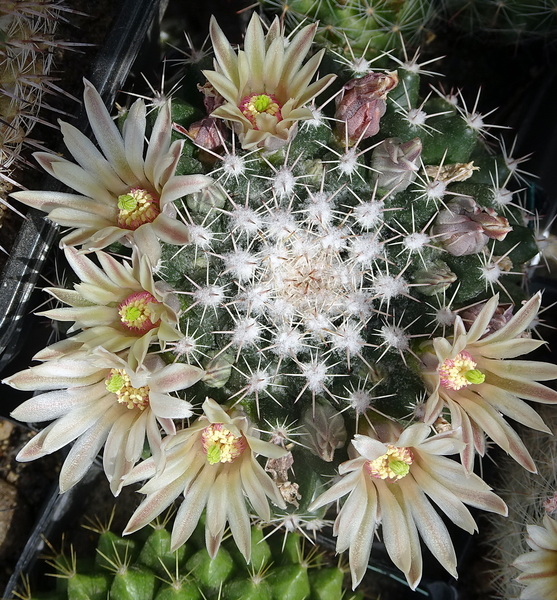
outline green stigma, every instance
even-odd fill
[[[389,461],[389,467],[392,471],[396,475],[400,478],[404,477],[408,474],[410,469],[410,465],[403,461],[398,460]]]
[[[467,381],[472,384],[482,384],[485,380],[485,375],[480,371],[476,369],[472,369],[464,373],[464,376]]]
[[[121,390],[125,383],[124,379],[121,374],[115,373],[106,381],[106,389],[112,393],[116,393]]]
[[[220,462],[221,456],[221,450],[219,445],[215,444],[210,446],[207,450],[207,459],[210,465]]]
[[[136,306],[128,306],[130,307],[126,308],[125,315],[125,320],[130,323],[132,323],[138,319],[141,315],[142,313],[141,309]]]
[[[132,211],[136,209],[138,201],[133,196],[129,194],[125,194],[118,197],[118,209],[126,211]]]
[[[260,95],[253,99],[253,104],[256,110],[261,113],[266,111],[270,105],[272,101],[270,97],[266,95]]]

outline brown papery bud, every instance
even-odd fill
[[[339,122],[337,126],[337,134],[343,141],[347,136],[349,144],[354,144],[363,139],[374,136],[378,133],[380,120],[386,109],[386,96],[398,83],[398,76],[396,72],[384,74],[372,72],[361,78],[351,80],[343,87],[342,92],[336,99],[336,110],[335,117]]]
[[[197,146],[210,150],[214,150],[223,145],[223,140],[227,136],[227,132],[223,126],[222,121],[211,117],[207,117],[192,124],[188,130],[188,134],[195,142]]]

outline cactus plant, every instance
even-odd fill
[[[362,592],[350,593],[344,586],[345,569],[318,547],[313,547],[298,532],[270,534],[257,525],[251,529],[252,562],[249,566],[230,541],[225,542],[214,558],[210,557],[202,542],[202,531],[196,531],[187,545],[171,550],[171,535],[167,527],[169,519],[165,518],[153,523],[148,531],[124,539],[112,531],[109,522],[106,526],[86,525],[97,535],[95,556],[83,556],[74,551],[55,551],[53,546],[43,568],[56,580],[55,589],[43,583],[43,589],[34,584],[18,593],[18,597],[30,600],[36,598],[66,600],[100,600],[107,597],[113,600],[196,600],[216,598],[223,600],[342,600],[362,600]]]
[[[303,63],[316,27],[308,25],[287,41],[277,19],[265,34],[257,15],[249,23],[243,51],[234,51],[214,21],[210,29],[216,59],[201,90],[211,114],[204,117],[183,99],[190,91],[183,90],[152,119],[148,148],[143,148],[148,119],[142,99],[133,104],[119,133],[93,87],[86,83],[85,104],[100,151],[77,130],[63,125],[67,146],[80,165],[43,152],[36,157],[45,169],[81,194],[26,191],[13,196],[48,213],[50,219],[73,230],[63,238],[66,253],[80,281],[72,290],[51,287],[48,292],[67,306],[42,313],[82,331],[38,353],[39,364],[4,380],[15,388],[44,391],[17,410],[22,419],[55,421],[20,453],[21,460],[34,459],[78,438],[63,471],[63,489],[77,482],[105,442],[105,468],[115,490],[142,480],[145,498],[130,520],[126,534],[146,526],[183,493],[171,536],[172,550],[188,543],[205,508],[206,553],[214,559],[221,552],[227,523],[244,561],[251,559],[250,514],[294,528],[314,530],[322,526],[326,506],[348,495],[334,525],[338,552],[348,550],[354,588],[363,578],[376,528],[382,524],[387,552],[415,589],[423,572],[419,536],[448,571],[456,576],[456,556],[448,532],[430,500],[455,524],[471,533],[477,526],[465,504],[504,515],[506,506],[473,471],[476,457],[485,453],[487,435],[529,471],[535,470],[533,460],[505,416],[544,432],[547,426],[523,399],[555,404],[557,393],[540,382],[557,378],[555,365],[515,359],[544,343],[527,337],[541,303],[540,293],[529,299],[523,285],[523,270],[539,250],[513,189],[513,179],[522,177],[521,160],[491,148],[497,139],[475,106],[471,111],[459,95],[421,94],[422,65],[397,59],[392,71],[354,77],[344,63],[327,62],[328,74],[311,84],[323,52]],[[192,408],[204,411],[195,421],[176,425],[171,418]],[[187,371],[187,401],[167,398]],[[105,251],[128,253],[132,245],[132,267],[121,265]],[[150,370],[156,352],[167,364],[164,377]],[[119,368],[100,375],[99,352]],[[152,456],[135,465],[146,437]],[[315,101],[328,84],[327,102]],[[160,437],[153,411],[167,436]],[[134,414],[122,416],[121,402]],[[460,454],[462,463],[445,457]]]

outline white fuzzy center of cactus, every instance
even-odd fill
[[[413,453],[409,448],[401,447],[397,447],[388,443],[387,447],[388,449],[387,453],[372,461],[366,461],[366,468],[369,475],[374,478],[385,480],[392,482],[398,481],[407,475],[413,462]]]
[[[275,96],[271,94],[251,94],[243,99],[239,106],[240,111],[244,114],[252,124],[254,129],[258,129],[257,117],[262,114],[266,114],[270,116],[275,117],[277,122],[282,120],[281,108]]]
[[[131,381],[124,369],[111,369],[105,383],[107,391],[115,394],[119,403],[126,405],[128,409],[132,409],[137,408],[142,411],[149,406],[149,386],[143,386],[137,389],[131,385]]]
[[[117,218],[117,223],[120,228],[134,231],[142,225],[148,223],[153,222],[160,213],[159,199],[153,194],[141,188],[132,188],[128,193],[118,197],[117,205],[119,210]]]
[[[473,384],[479,384],[483,383],[485,379],[485,375],[476,368],[477,364],[468,352],[464,351],[458,354],[452,359],[446,359],[439,368],[440,383],[444,388],[454,390],[459,390]]]
[[[160,325],[160,319],[154,314],[154,306],[161,304],[148,291],[134,293],[127,297],[118,307],[118,311],[122,325],[128,330],[134,333],[141,335]]]
[[[247,442],[243,436],[238,437],[231,432],[221,423],[216,423],[209,426],[204,429],[201,436],[202,446],[208,461],[211,465],[219,463],[231,463],[241,455],[247,446]]]

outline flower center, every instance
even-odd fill
[[[160,325],[160,319],[155,314],[153,305],[157,305],[161,304],[147,291],[136,292],[127,297],[118,307],[121,321],[125,328],[135,333],[143,334]]]
[[[231,463],[242,454],[247,446],[246,440],[243,436],[237,437],[220,423],[216,423],[209,426],[204,429],[201,437],[203,450],[206,453],[209,464],[224,463]]]
[[[406,476],[410,470],[410,466],[413,462],[413,456],[412,451],[408,448],[402,447],[402,448],[387,444],[388,449],[387,453],[372,461],[368,461],[365,465],[370,476],[376,478],[386,480],[390,482],[394,482]]]
[[[459,390],[472,384],[480,384],[484,382],[485,378],[485,374],[475,368],[477,363],[472,358],[468,352],[464,351],[456,355],[455,359],[446,359],[438,369],[441,384],[444,388],[454,390]]]
[[[253,125],[254,129],[258,130],[256,119],[259,114],[265,113],[275,117],[276,117],[277,121],[282,121],[281,108],[275,96],[274,95],[260,94],[253,94],[244,98],[241,102],[239,106],[240,111],[246,116]]]
[[[140,188],[132,188],[128,193],[118,197],[117,205],[119,210],[117,219],[117,223],[120,228],[126,229],[134,231],[143,224],[153,222],[160,213],[159,199],[152,194],[145,190]]]
[[[105,382],[106,388],[109,392],[116,394],[118,402],[126,405],[128,409],[138,408],[141,412],[149,405],[149,386],[144,386],[140,388],[135,388],[131,386],[131,381],[126,372],[122,369],[111,369],[108,377]]]

